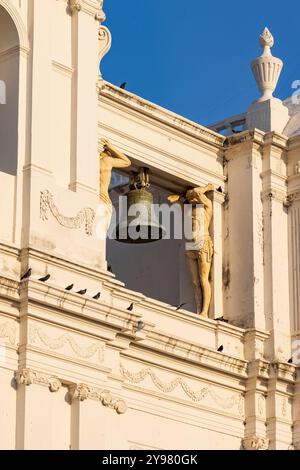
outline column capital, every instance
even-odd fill
[[[76,13],[83,12],[95,17],[95,20],[99,21],[101,24],[106,18],[105,14],[103,11],[103,0],[68,0],[69,9],[71,14]]]
[[[40,372],[32,370],[32,369],[25,368],[15,372],[15,379],[18,386],[22,385],[29,386],[33,384],[42,385],[48,387],[51,392],[58,392],[62,385],[60,380],[55,376]]]
[[[269,446],[269,440],[264,437],[261,437],[254,435],[253,436],[246,438],[242,440],[242,445],[244,450],[268,450]]]

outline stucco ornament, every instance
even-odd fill
[[[99,187],[100,205],[98,213],[100,217],[99,223],[97,225],[97,234],[99,238],[105,237],[110,225],[112,214],[112,203],[108,193],[112,175],[113,168],[123,168],[131,166],[131,161],[122,153],[113,146],[108,140],[103,138],[101,141],[103,148],[100,154],[100,170]]]
[[[186,244],[186,256],[193,283],[197,313],[207,318],[211,299],[211,286],[209,278],[214,251],[213,244],[209,231],[211,221],[213,212],[212,203],[205,193],[215,190],[213,184],[209,184],[204,187],[199,187],[189,190],[183,195],[172,195],[168,197],[169,203],[175,203],[180,201],[187,202],[191,205],[192,229],[191,238]]]
[[[271,49],[274,44],[274,39],[268,28],[265,28],[259,39],[260,46],[263,48],[263,52],[260,57],[252,61],[251,66],[257,85],[261,93],[261,96],[258,101],[259,102],[265,101],[271,99],[276,88],[283,65],[283,62],[278,58],[272,56]]]
[[[255,436],[251,436],[251,437],[243,439],[242,444],[244,450],[268,450],[269,446],[269,439],[267,439],[263,437]]]
[[[70,217],[63,215],[55,204],[53,195],[47,190],[41,192],[40,199],[40,216],[43,221],[48,220],[48,212],[50,211],[53,216],[62,227],[73,229],[78,229],[84,226],[87,235],[91,236],[93,232],[93,225],[95,218],[95,211],[91,208],[86,207],[81,210],[75,217]]]

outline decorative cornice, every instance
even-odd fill
[[[71,14],[75,12],[76,13],[83,12],[95,17],[95,21],[96,20],[100,22],[103,22],[106,18],[102,8],[103,6],[103,0],[68,0],[69,8],[69,10]]]
[[[74,217],[68,217],[61,214],[58,208],[54,202],[54,198],[50,191],[46,190],[41,192],[40,197],[40,217],[43,221],[48,220],[48,208],[57,222],[64,227],[72,229],[78,229],[85,225],[85,231],[88,236],[92,236],[93,230],[93,226],[95,218],[95,211],[91,208],[84,208]]]
[[[222,147],[225,137],[214,132],[209,129],[174,113],[150,102],[134,94],[115,86],[105,81],[100,91],[100,95],[114,100],[122,104],[152,117],[155,119],[160,121],[167,125],[170,125],[178,130],[189,134],[196,138],[200,138],[212,144]]]
[[[255,376],[260,378],[263,379],[269,379],[269,371],[270,363],[267,361],[260,359],[258,359],[253,361],[248,364],[248,376],[251,377]]]
[[[46,386],[50,389],[51,392],[57,392],[61,387],[61,381],[55,376],[50,375],[43,373],[35,371],[31,369],[25,368],[16,372],[15,373],[15,379],[18,385],[24,385],[28,386],[34,384]]]
[[[127,411],[127,407],[126,402],[122,399],[113,396],[109,390],[103,390],[80,383],[81,384],[73,384],[69,386],[69,394],[72,401],[76,400],[83,401],[89,399],[100,401],[103,406],[108,407],[115,410],[119,414],[123,414]]]
[[[270,377],[272,376],[276,378],[277,380],[281,380],[288,383],[293,383],[295,382],[295,378],[296,366],[292,364],[280,362],[274,362],[270,363]]]
[[[247,142],[254,143],[261,145],[264,143],[264,132],[261,131],[257,129],[255,129],[248,131],[244,131],[240,133],[232,135],[227,137],[224,143],[224,147],[226,148],[243,143]]]
[[[243,449],[248,451],[253,450],[268,450],[270,441],[266,438],[253,435],[253,436],[246,438],[245,437],[242,441],[242,445]]]

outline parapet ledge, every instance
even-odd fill
[[[144,348],[157,351],[165,356],[170,356],[174,360],[175,356],[179,360],[187,361],[193,364],[200,365],[220,372],[221,371],[234,376],[243,377],[247,377],[247,361],[237,357],[222,352],[222,353],[194,342],[192,343],[179,337],[167,335],[167,334],[156,329],[151,331],[150,331],[142,346]]]
[[[103,86],[99,92],[99,97],[102,96],[115,101],[139,112],[149,116],[156,120],[173,127],[196,138],[199,138],[216,146],[222,147],[225,139],[225,137],[203,126],[151,102],[144,99],[126,90],[120,88],[108,82],[104,82]]]

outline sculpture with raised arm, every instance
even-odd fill
[[[209,228],[212,218],[213,211],[212,208],[212,201],[204,194],[215,189],[211,183],[203,187],[199,187],[188,190],[184,196],[180,195],[172,195],[168,197],[169,203],[176,203],[183,199],[186,202],[192,205],[192,239],[186,245],[186,256],[193,283],[197,313],[207,318],[211,299],[211,287],[209,278],[214,250],[212,240],[209,233]],[[199,209],[199,205],[204,205],[204,213]]]
[[[122,153],[115,148],[108,140],[103,138],[101,141],[103,145],[103,150],[100,154],[100,200],[105,206],[105,225],[104,229],[107,233],[111,220],[112,212],[112,204],[111,200],[109,196],[109,188],[111,180],[112,174],[112,170],[115,168],[123,168],[131,166],[131,161]]]

